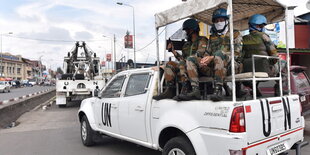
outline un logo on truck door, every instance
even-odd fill
[[[108,127],[112,127],[111,122],[111,103],[102,103],[101,116],[103,125]]]

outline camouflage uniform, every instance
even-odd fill
[[[222,85],[224,79],[228,71],[230,74],[230,69],[231,65],[230,60],[231,62],[230,41],[230,35],[228,31],[225,35],[212,34],[209,39],[208,45],[207,54],[211,56],[215,56],[213,62],[212,62],[206,67],[201,70],[211,70],[207,68],[211,68],[215,71],[214,72],[215,83],[218,84]],[[242,47],[242,37],[239,31],[234,31],[234,47],[235,59],[239,61],[240,59]],[[241,68],[239,63],[235,63],[235,72],[238,73],[240,72]],[[203,74],[207,76],[213,76],[211,75]]]
[[[244,72],[251,72],[252,70],[252,55],[278,56],[277,50],[276,50],[275,46],[268,35],[263,32],[262,32],[254,30],[247,35],[243,37],[243,51],[244,57],[243,55]],[[266,72],[271,76],[279,76],[279,71],[280,71],[279,67],[275,65],[278,60],[273,59],[259,58],[255,58],[255,72]],[[284,73],[282,78],[286,80],[286,75],[284,70],[286,62],[283,60],[284,61],[280,61],[281,65],[281,69],[282,73]],[[279,96],[279,81],[276,81],[276,83],[274,87],[275,91],[275,96]],[[251,82],[245,82],[242,84],[252,87],[252,86]],[[259,90],[257,90],[258,96],[262,96]],[[258,87],[259,81],[256,84],[258,89]],[[283,81],[283,87],[285,83],[285,81]]]
[[[263,32],[256,31],[252,31],[247,35],[243,37],[243,62],[245,67],[244,70],[247,71],[252,71],[252,64],[251,66],[252,60],[252,55],[257,55],[274,56],[278,56],[275,46],[271,40],[268,35]],[[255,71],[261,71],[265,72],[270,73],[270,62],[265,58],[255,58]],[[277,61],[275,60],[271,62],[272,65]]]
[[[192,87],[199,87],[199,72],[200,68],[199,63],[201,59],[205,54],[207,46],[207,39],[204,37],[199,37],[195,42],[186,44],[183,47],[183,51],[188,51],[190,54],[188,58],[187,59],[186,63],[188,76]]]
[[[177,81],[184,83],[189,80],[190,80],[192,86],[197,86],[197,88],[199,84],[198,79],[198,72],[200,59],[204,54],[206,50],[207,44],[207,39],[204,37],[198,37],[197,41],[191,42],[186,42],[183,46],[182,51],[182,55],[178,54],[176,56],[177,60],[181,60],[179,63],[171,61],[167,63],[164,75],[168,86],[172,86],[175,84],[174,82],[177,77]]]

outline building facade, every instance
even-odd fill
[[[42,72],[45,68],[39,61],[35,61],[23,58],[19,55],[13,55],[9,53],[2,53],[4,54],[0,54],[0,78],[9,78],[15,80],[39,79],[41,77],[42,73]]]
[[[1,61],[0,62],[0,76],[3,78],[9,78],[21,80],[26,79],[25,68],[25,64],[23,61],[21,56],[19,55],[12,55],[9,53],[2,53],[4,54],[0,54]]]

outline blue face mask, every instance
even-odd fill
[[[249,28],[250,32],[256,30],[256,31],[265,32],[265,28],[264,27],[262,28],[257,28],[256,25],[253,25],[249,24]]]

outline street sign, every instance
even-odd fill
[[[112,55],[110,54],[106,54],[106,61],[110,62],[112,57]]]
[[[125,34],[124,40],[125,44],[125,48],[129,48],[132,49],[133,47],[133,35],[131,35],[127,34],[126,36]]]

